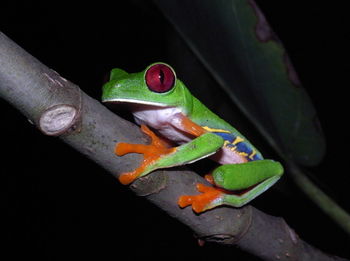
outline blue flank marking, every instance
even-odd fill
[[[216,132],[212,132],[212,133],[222,137],[225,140],[229,141],[231,144],[235,139],[236,137],[229,133]]]
[[[259,160],[263,160],[263,159],[260,155],[256,154],[254,155],[252,160],[250,159],[248,160],[252,161]]]
[[[249,155],[244,157],[249,161],[261,160],[263,159],[257,151],[256,150],[256,154],[251,158],[249,156],[250,155],[253,153],[253,150],[250,144],[243,141],[238,143],[235,145],[232,144],[233,143],[237,136],[232,135],[234,134],[229,133],[215,132],[211,132],[221,137],[225,140],[231,143],[226,145],[229,147],[236,148],[237,152],[242,152],[248,154],[246,155]]]

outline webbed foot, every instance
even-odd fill
[[[141,125],[141,131],[151,138],[151,144],[147,145],[141,144],[118,143],[115,148],[115,155],[122,156],[129,153],[136,153],[143,154],[144,158],[140,166],[133,171],[125,173],[123,173],[119,176],[119,180],[122,184],[126,185],[132,183],[135,179],[148,173],[146,169],[162,156],[166,154],[170,154],[176,150],[176,148],[168,148],[164,142],[159,138],[145,125]]]
[[[208,186],[198,183],[196,186],[197,190],[202,193],[201,194],[190,196],[191,195],[186,195],[180,196],[179,200],[178,201],[178,205],[182,208],[192,205],[192,209],[197,213],[200,213],[207,210],[222,204],[224,194],[221,190],[214,187]]]

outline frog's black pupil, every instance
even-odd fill
[[[164,73],[162,69],[161,69],[159,73],[159,79],[162,84],[164,84]]]

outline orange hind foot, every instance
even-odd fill
[[[186,195],[180,196],[179,200],[178,201],[178,205],[182,208],[192,205],[192,209],[197,213],[200,213],[204,211],[214,207],[218,205],[222,202],[222,199],[224,194],[218,189],[217,188],[198,183],[196,186],[197,190],[203,194],[193,195],[194,196]]]

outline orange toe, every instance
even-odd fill
[[[117,156],[121,156],[125,155],[129,153],[142,153],[142,152],[144,149],[145,145],[141,144],[137,144],[121,143],[117,143],[115,147],[115,153]]]
[[[132,183],[138,176],[138,174],[134,171],[135,172],[130,172],[121,174],[118,178],[119,182],[124,185],[127,185]]]
[[[215,184],[214,179],[212,175],[213,174],[206,174],[204,177],[209,183],[214,184]]]
[[[182,208],[186,207],[192,204],[193,200],[193,197],[191,196],[182,195],[184,196],[180,196],[178,201],[178,205]]]

